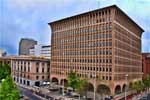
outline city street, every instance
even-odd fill
[[[29,90],[21,87],[18,87],[18,88],[25,97],[26,95],[29,99],[30,100],[42,100],[42,99],[38,97]]]
[[[31,100],[44,100],[42,99],[46,98],[46,100],[54,100],[52,99],[54,98],[49,95],[45,93],[47,92],[42,93],[44,92],[33,92],[28,88],[30,87],[26,88],[21,86],[18,86],[18,88],[23,95],[27,97]]]

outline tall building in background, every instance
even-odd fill
[[[29,49],[34,47],[34,45],[38,44],[36,43],[38,42],[32,39],[26,38],[22,38],[19,43],[19,55],[29,55]]]
[[[143,74],[144,74],[143,77],[146,77],[144,76],[149,75],[150,77],[150,53],[142,53],[142,62]]]
[[[103,95],[115,95],[121,93],[119,92],[124,92],[127,85],[131,86],[133,81],[142,79],[142,68],[141,41],[141,37],[144,30],[139,26],[119,8],[114,5],[100,9],[99,9],[63,19],[49,23],[51,27],[52,32],[51,47],[51,80],[54,82],[58,82],[60,85],[65,77],[66,80],[70,71],[76,71],[78,75],[82,78],[86,78],[89,82],[89,86],[88,91],[93,93],[94,87],[96,88],[96,94]]]
[[[36,46],[35,44],[33,48],[30,48],[29,52],[30,50],[30,55],[33,55],[39,57],[44,57],[50,59],[51,55],[51,46],[49,45],[45,45],[37,44]]]

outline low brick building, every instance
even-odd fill
[[[145,75],[150,75],[150,53],[142,53],[142,67],[143,77],[147,76]]]
[[[10,64],[11,62],[11,61],[10,57],[0,57],[0,62],[2,62],[2,64]]]
[[[50,60],[48,59],[38,57],[30,56],[12,56],[10,57],[0,58],[0,61],[2,61],[2,63],[10,62],[9,63],[11,67],[11,70],[12,76],[15,82],[19,83],[20,84],[31,86],[39,86],[43,84],[44,83],[42,82],[49,81],[50,77]]]

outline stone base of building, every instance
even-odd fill
[[[34,81],[36,80],[30,80],[25,78],[14,76],[13,77],[14,81],[20,84],[30,86],[41,86],[43,83],[43,81],[39,80]]]

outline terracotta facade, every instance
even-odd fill
[[[52,45],[51,52],[51,80],[58,81],[59,84],[63,78],[67,79],[67,76],[71,70],[76,71],[78,75],[82,78],[88,79],[90,84],[94,86],[94,82],[95,78],[92,76],[96,75],[96,91],[99,92],[100,88],[105,87],[110,93],[112,95],[116,94],[125,90],[123,90],[126,83],[125,79],[125,75],[128,74],[128,84],[134,80],[142,80],[142,70],[141,41],[141,37],[143,29],[139,27],[136,23],[117,7],[114,5],[112,6],[84,13],[79,15],[73,16],[63,19],[49,23],[52,32],[51,47]]]

